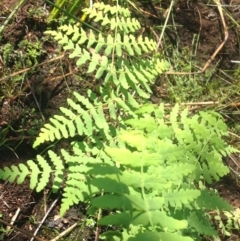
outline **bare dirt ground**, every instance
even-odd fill
[[[75,67],[64,55],[60,55],[55,45],[44,36],[43,32],[47,29],[46,16],[42,11],[39,15],[39,9],[44,8],[46,12],[50,11],[50,6],[44,6],[44,1],[28,0],[21,8],[5,28],[0,43],[0,48],[9,42],[15,49],[19,51],[19,44],[23,39],[33,43],[37,41],[41,42],[41,54],[29,61],[38,61],[33,69],[25,64],[17,68],[15,64],[17,56],[12,56],[8,62],[4,63],[2,50],[0,58],[0,168],[28,160],[35,157],[36,151],[32,149],[31,145],[39,129],[50,116],[58,112],[58,107],[65,105],[66,98],[70,95],[70,91],[76,90],[80,92],[92,87],[89,83],[82,81],[82,76],[75,72]],[[180,0],[174,5],[173,12],[174,17],[169,20],[169,26],[166,32],[166,36],[173,47],[182,51],[186,48],[193,50],[193,58],[199,62],[199,70],[204,66],[222,42],[224,36],[223,25],[217,7],[204,0],[194,1]],[[5,182],[0,182],[0,211],[3,215],[2,219],[9,223],[19,207],[20,211],[13,225],[30,234],[38,227],[39,223],[54,200],[58,198],[47,193],[36,193],[30,190],[27,181],[22,186]],[[235,70],[238,66],[230,60],[240,60],[239,34],[240,30],[234,22],[240,22],[240,0],[226,0],[225,4],[229,6],[224,13],[228,28],[228,39],[222,48],[212,60],[208,67],[217,69],[219,77],[222,70]],[[75,222],[81,220],[86,211],[79,206],[74,208],[66,215],[65,220],[54,222],[54,216],[58,215],[59,200],[45,222],[40,236],[49,240],[63,230],[70,226]],[[217,187],[221,195],[235,207],[240,207],[240,190],[237,182],[230,178],[225,178]],[[142,4],[143,9],[149,13],[145,26],[163,23],[165,19],[162,14],[158,13],[157,8]],[[0,7],[0,26],[1,26],[19,0],[1,0]],[[18,230],[13,229],[11,233],[1,240],[11,240],[22,241],[31,239]],[[81,230],[81,234],[77,234],[70,240],[94,240],[94,229]],[[237,231],[229,238],[224,238],[221,240],[240,240],[240,235]],[[234,156],[235,160],[240,163],[240,156]],[[232,81],[231,77],[225,76],[226,81]],[[55,228],[56,232],[49,232],[50,228]],[[15,79],[19,74],[21,70],[20,80]],[[170,5],[166,1],[165,6],[165,10]],[[198,40],[193,39],[198,34]],[[20,49],[24,53],[25,49]]]
[[[223,40],[224,31],[222,21],[219,15],[218,9],[215,5],[204,0],[202,1],[179,1],[175,8],[176,21],[181,24],[178,29],[180,49],[190,45],[189,39],[193,39],[193,35],[200,33],[199,44],[196,53],[196,57],[202,60],[202,63],[206,62],[220,45]],[[239,60],[239,33],[240,29],[234,25],[234,22],[239,22],[240,16],[240,0],[235,0],[233,1],[224,1],[226,7],[226,11],[224,17],[227,25],[228,39],[221,50],[213,61],[216,65],[218,61],[218,67],[222,69],[230,69],[237,68],[237,65],[231,62],[231,60]]]

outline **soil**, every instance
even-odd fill
[[[37,67],[28,66],[27,61],[20,66],[16,67],[15,62],[17,57],[12,55],[6,64],[4,60],[3,51],[0,51],[0,168],[35,158],[37,152],[32,149],[31,145],[40,128],[50,117],[58,112],[58,107],[66,105],[66,99],[74,89],[82,94],[88,88],[94,88],[88,83],[83,81],[83,77],[75,71],[75,67],[69,59],[61,53],[54,44],[45,37],[44,32],[47,28],[46,18],[51,9],[43,0],[26,0],[4,29],[2,38],[0,42],[0,49],[9,42],[15,50],[23,52],[27,50],[18,46],[24,39],[32,43],[41,42],[40,54],[34,59],[30,58],[30,62],[36,61]],[[173,47],[183,52],[186,48],[194,52],[193,58],[197,59],[200,70],[216,50],[223,40],[223,27],[219,13],[215,6],[204,0],[178,0],[173,7],[173,14],[166,32],[166,36]],[[30,234],[37,228],[46,211],[58,197],[47,192],[39,193],[30,190],[27,181],[21,185],[11,184],[7,182],[0,182],[0,213],[2,213],[2,219],[9,223],[19,207],[20,212],[13,225]],[[228,28],[229,37],[224,46],[212,60],[209,67],[220,70],[235,70],[238,66],[230,60],[240,60],[239,36],[240,32],[239,25],[235,24],[240,22],[240,0],[226,0],[224,5],[228,5],[224,14]],[[87,211],[81,205],[74,207],[58,222],[54,221],[54,216],[58,215],[59,200],[43,225],[40,236],[49,240],[54,237],[57,233],[47,231],[54,226],[58,233],[70,226],[75,222],[81,220]],[[222,196],[236,208],[240,206],[240,189],[234,179],[227,177],[216,186]],[[155,24],[164,23],[166,12],[162,11],[152,4],[141,4],[142,10],[148,13],[144,23],[147,28]],[[1,0],[0,7],[0,27],[19,1],[15,0]],[[94,229],[90,228],[83,230],[70,240],[94,240]],[[31,240],[27,236],[15,229],[2,240]],[[222,240],[240,240],[240,233],[233,233],[230,238],[222,237]],[[170,3],[165,0],[160,9],[167,9]],[[235,160],[240,163],[240,156],[234,156]],[[226,81],[232,81],[232,79],[225,76]],[[198,34],[198,41],[194,40]],[[21,76],[20,80],[15,77]],[[10,76],[6,76],[7,72]]]
[[[223,25],[216,6],[212,6],[215,4],[208,4],[208,1],[179,1],[175,8],[175,12],[176,20],[181,25],[178,29],[178,35],[180,39],[179,43],[181,49],[189,45],[190,40],[194,41],[193,35],[200,33],[199,41],[199,45],[197,49],[195,57],[201,60],[202,64],[206,62],[216,50],[223,40]],[[237,22],[239,22],[240,16],[240,0],[233,1],[225,1],[225,4],[229,6],[226,10],[225,18],[228,28],[228,32],[229,36],[223,48],[212,62],[215,67],[218,62],[218,68],[223,69],[228,69],[230,70],[239,67],[230,60],[239,60],[239,39],[238,35],[240,28],[233,25],[233,21],[229,18],[230,16]]]

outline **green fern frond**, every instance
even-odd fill
[[[195,165],[188,163],[175,163],[177,164],[172,164],[168,166],[164,167],[163,166],[153,167],[153,166],[148,169],[148,176],[149,174],[153,175],[159,176],[159,179],[156,180],[163,181],[171,181],[176,183],[176,185],[181,183],[180,180],[184,180],[184,178],[189,176],[190,175],[194,172],[196,168]],[[150,185],[154,185],[154,180],[149,180],[149,184],[146,184],[146,186]],[[147,177],[146,180],[148,180]]]
[[[98,2],[94,4],[94,6],[93,10],[88,8],[84,10],[83,11],[88,14],[92,14],[90,15],[95,16],[99,15],[95,12],[98,10],[101,11],[105,13],[109,13],[113,15],[116,15],[114,14],[118,13],[125,17],[130,17],[131,15],[129,9],[119,6],[120,5],[116,6],[117,5],[112,6],[108,4],[104,4],[103,2]]]
[[[222,200],[216,192],[208,190],[200,180],[210,183],[228,173],[228,168],[222,163],[222,157],[230,154],[236,150],[226,144],[222,137],[227,135],[227,128],[221,116],[214,112],[200,112],[194,115],[176,105],[170,110],[161,103],[159,106],[147,103],[151,92],[150,85],[154,83],[156,77],[168,68],[168,64],[155,54],[157,43],[141,35],[137,38],[140,23],[130,15],[130,11],[117,5],[111,6],[99,2],[94,4],[92,9],[84,10],[95,26],[104,26],[105,34],[95,31],[97,29],[87,30],[75,25],[63,25],[56,31],[48,31],[62,47],[70,53],[70,58],[75,58],[78,68],[86,64],[88,74],[96,88],[87,91],[87,97],[74,92],[73,97],[67,100],[68,106],[60,107],[60,114],[52,117],[42,129],[33,146],[36,147],[45,142],[80,136],[82,138],[75,138],[66,150],[62,149],[59,154],[49,151],[44,156],[38,155],[35,161],[30,160],[26,163],[0,169],[0,179],[21,183],[29,176],[31,189],[43,190],[50,181],[54,192],[62,190],[60,215],[64,214],[71,206],[80,202],[86,202],[96,209],[117,209],[99,220],[98,225],[120,225],[119,231],[106,232],[105,236],[112,240],[114,235],[123,240],[163,240],[194,241],[183,234],[194,237],[194,240],[200,240],[200,234],[213,236],[217,233],[212,228],[206,214],[211,209],[231,210],[231,206]]]
[[[193,228],[197,233],[210,236],[217,236],[217,232],[210,224],[209,220],[204,220],[202,215],[198,215],[198,212],[193,212],[189,215],[188,220],[188,222],[191,228]],[[200,213],[203,214],[203,213],[204,212]]]
[[[200,207],[204,206],[206,209],[207,210],[215,210],[217,209],[221,211],[225,210],[226,211],[232,211],[233,209],[233,207],[219,196],[219,194],[215,192],[217,191],[204,189],[201,191],[201,195],[197,198],[197,205]]]
[[[153,232],[147,231],[143,231],[145,232],[138,232],[135,236],[130,238],[129,240],[131,241],[148,240],[154,241],[165,240],[182,241],[192,241],[196,240],[189,237],[183,236],[177,233],[160,232],[152,231]]]
[[[32,190],[36,188],[38,183],[38,176],[40,175],[41,171],[39,169],[38,165],[34,162],[32,160],[28,160],[27,163],[29,167],[31,170],[32,176],[31,174],[30,181],[30,187]],[[34,176],[33,174],[34,172]]]
[[[37,157],[37,161],[40,167],[43,171],[41,172],[40,177],[38,181],[38,183],[36,187],[36,191],[39,192],[45,188],[47,184],[48,182],[49,184],[50,175],[52,171],[52,170],[48,163],[42,156],[38,155]]]
[[[140,29],[141,25],[140,25],[139,21],[134,18],[130,18],[131,15],[128,9],[118,6],[114,6],[106,5],[102,3],[96,3],[93,5],[93,9],[89,9],[89,8],[83,10],[85,14],[87,14],[89,18],[93,20],[95,22],[101,24],[101,26],[104,26],[109,25],[109,26],[111,30],[115,30],[115,28],[119,28],[119,30],[124,32],[125,33],[135,32],[136,30]]]
[[[0,179],[7,180],[12,183],[16,180],[18,184],[22,183],[26,178],[26,176],[30,176],[30,189],[36,189],[37,193],[43,190],[49,182],[50,177],[51,173],[55,173],[53,188],[53,191],[57,191],[63,183],[63,175],[64,167],[62,161],[62,159],[49,149],[48,153],[50,160],[55,168],[56,169],[52,169],[52,168],[47,160],[38,154],[36,162],[34,162],[31,160],[27,161],[27,164],[20,164],[17,166],[12,165],[11,169],[6,167],[4,170],[0,170]]]
[[[140,24],[136,19],[132,18],[128,15],[128,10],[120,7],[112,6],[103,9],[101,4],[95,3],[92,10],[86,9],[86,12],[92,20],[99,24],[109,25],[109,32],[106,36],[93,30],[86,31],[82,28],[75,25],[64,25],[60,27],[58,32],[54,31],[47,31],[46,33],[52,35],[64,49],[70,51],[69,58],[76,58],[76,63],[79,68],[86,63],[88,67],[87,73],[94,73],[95,80],[102,79],[102,86],[109,91],[104,92],[104,97],[109,98],[109,109],[120,105],[124,110],[130,113],[132,109],[136,109],[140,106],[133,95],[137,94],[140,98],[149,99],[152,92],[149,85],[154,83],[156,77],[168,68],[168,63],[153,54],[156,50],[157,44],[154,40],[141,36],[137,37],[129,32],[135,33],[139,28]],[[117,33],[113,31],[116,27],[118,29]],[[113,110],[111,116],[114,118]],[[103,94],[100,89],[100,93]]]
[[[54,180],[53,184],[52,189],[54,193],[57,192],[63,183],[64,177],[64,167],[63,162],[60,156],[59,156],[52,151],[50,150],[49,149],[48,154],[52,163],[55,168],[53,175],[54,175]]]
[[[228,174],[229,172],[229,168],[224,165],[221,161],[221,159],[219,160],[216,161],[218,162],[214,162],[214,160],[213,160],[206,165],[204,162],[200,167],[200,170],[199,173],[201,177],[202,175],[207,182],[207,183],[211,184],[213,179],[217,181],[222,177]],[[195,179],[198,180],[200,179]]]
[[[86,185],[81,185],[81,182],[77,181],[76,182],[78,186],[73,186],[71,182],[70,183],[66,182],[67,188],[65,188],[63,193],[62,196],[60,214],[62,217],[66,212],[67,210],[75,204],[77,204],[81,201],[84,201],[84,197],[83,194],[85,190]]]
[[[194,189],[190,190],[192,189],[186,190],[183,189],[179,190],[173,190],[163,191],[163,196],[165,200],[165,205],[167,206],[174,207],[178,209],[180,209],[184,206],[191,206],[188,204],[193,204],[194,201],[199,197],[201,193],[199,190]]]
[[[186,220],[178,220],[174,218],[167,215],[166,212],[157,210],[153,210],[155,211],[147,211],[143,212],[141,211],[137,211],[133,212],[132,223],[136,224],[135,225],[139,224],[138,225],[142,224],[147,227],[148,225],[149,227],[149,221],[153,226],[157,225],[161,228],[164,229],[164,228],[171,232],[175,232],[174,231],[183,229],[187,228],[188,224]]]
[[[24,181],[26,177],[29,173],[29,171],[27,167],[25,165],[21,164],[18,167],[13,165],[10,167],[12,168],[6,167],[5,166],[3,170],[0,170],[0,175],[1,179],[6,180],[7,180],[12,183],[13,182],[17,179],[17,183],[20,184]]]
[[[159,156],[155,153],[140,152],[134,151],[132,152],[126,148],[112,148],[106,147],[105,151],[108,155],[112,157],[114,161],[123,165],[126,166],[130,165],[134,167],[146,166],[155,165],[159,164],[158,159],[159,161]]]
[[[65,108],[61,107],[60,110],[62,113],[62,115],[56,115],[50,119],[51,124],[45,124],[35,142],[34,143],[33,147],[37,147],[42,143],[48,141],[52,142],[59,139],[72,137],[76,135],[81,135],[91,136],[95,130],[103,130],[106,136],[109,136],[108,131],[109,133],[109,127],[103,113],[102,106],[100,106],[96,109],[86,98],[82,96],[77,93],[74,93],[76,100],[68,99],[69,108]],[[84,108],[80,106],[84,106]]]

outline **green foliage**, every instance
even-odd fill
[[[230,230],[234,229],[238,230],[240,226],[239,219],[240,221],[240,209],[239,208],[235,209],[236,210],[230,212],[226,211],[224,213],[227,218],[227,224],[226,226],[228,230]]]
[[[7,231],[1,224],[0,227],[0,241],[4,240],[4,236],[7,232]],[[0,218],[2,218],[2,214],[0,212]]]
[[[21,40],[16,48],[9,43],[3,44],[5,45],[0,46],[0,55],[2,56],[3,66],[1,70],[0,77],[4,79],[0,83],[0,99],[4,98],[11,98],[17,95],[20,95],[21,90],[24,85],[23,82],[25,78],[28,78],[26,74],[18,74],[11,77],[8,75],[12,75],[11,71],[16,72],[25,68],[34,66],[34,65],[38,64],[39,59],[44,53],[42,43],[38,40],[28,41],[30,40]],[[30,74],[33,71],[29,71]]]
[[[150,39],[141,37],[136,38],[131,33],[136,31],[140,26],[137,20],[131,18],[128,9],[95,3],[92,11],[84,10],[91,20],[105,27],[108,32],[107,36],[91,31],[87,33],[84,29],[69,25],[60,27],[59,32],[50,32],[66,50],[71,52],[70,56],[76,59],[77,66],[88,65],[88,73],[95,73],[94,78],[102,81],[97,95],[90,89],[85,97],[75,93],[73,98],[68,99],[68,108],[60,108],[61,114],[53,116],[42,129],[33,146],[37,147],[43,143],[56,141],[60,139],[80,136],[81,140],[74,140],[68,149],[61,149],[58,154],[50,150],[45,156],[38,155],[36,161],[29,160],[26,164],[21,164],[0,170],[0,178],[21,184],[29,175],[30,179],[30,187],[40,192],[50,181],[50,175],[53,181],[52,189],[54,192],[62,190],[62,201],[60,213],[62,215],[73,205],[82,202],[89,202],[93,208],[110,210],[110,212],[98,220],[98,225],[111,225],[118,226],[117,230],[104,232],[100,238],[108,240],[178,240],[186,241],[201,240],[202,235],[217,236],[207,212],[211,210],[231,211],[232,207],[219,197],[218,193],[206,187],[205,182],[217,181],[229,171],[221,159],[235,150],[226,144],[222,138],[227,135],[227,128],[220,115],[214,112],[201,112],[191,116],[187,109],[181,110],[177,104],[170,112],[162,104],[158,106],[148,103],[147,99],[151,92],[149,85],[154,82],[156,76],[166,68],[167,64],[153,54],[157,44]]]
[[[167,75],[165,81],[168,87],[168,96],[171,101],[180,103],[185,102],[198,101],[200,98],[201,100],[208,90],[206,83],[211,76],[211,72],[210,74],[208,69],[204,76],[202,75],[187,74],[183,75]],[[169,52],[170,52],[169,61],[174,67],[174,71],[183,72],[189,73],[197,71],[196,67],[199,63],[195,59],[194,53],[192,51],[190,47],[185,47],[180,50],[172,48]],[[216,92],[216,87],[212,89]],[[215,86],[217,84],[214,82]],[[204,77],[204,82],[203,80]]]
[[[30,42],[29,40],[22,40],[19,44],[18,46],[21,50],[23,52],[22,59],[22,63],[24,63],[24,66],[29,67],[38,64],[38,60],[41,55],[43,55],[44,52],[42,44],[39,40],[34,41]]]
[[[109,133],[109,126],[104,116],[102,105],[101,103],[98,105],[93,106],[89,101],[89,100],[85,98],[77,93],[73,93],[77,101],[79,101],[84,108],[83,108],[71,99],[68,99],[69,108],[60,108],[63,115],[55,115],[54,118],[50,118],[51,124],[46,125],[42,128],[39,136],[36,140],[33,146],[36,147],[40,144],[46,141],[53,141],[57,139],[66,138],[72,137],[76,135],[76,133],[81,136],[84,135],[88,136],[92,136],[95,130],[101,131],[102,130],[105,134],[107,138],[109,136],[108,131]],[[88,92],[91,93],[91,91]]]
[[[156,51],[157,43],[151,39],[142,36],[136,37],[136,31],[140,30],[140,23],[135,19],[130,17],[130,13],[128,9],[117,6],[104,5],[103,3],[96,3],[92,10],[86,8],[84,11],[95,25],[99,25],[103,26],[106,34],[100,33],[93,30],[86,31],[77,25],[64,25],[59,28],[59,31],[47,31],[47,33],[52,35],[64,49],[71,52],[69,58],[76,58],[76,64],[79,68],[86,63],[88,67],[87,73],[93,75],[95,83],[100,77],[102,83],[99,91],[107,103],[109,108],[112,119],[115,112],[116,104],[126,111],[130,111],[133,108],[137,108],[139,105],[137,101],[137,93],[140,98],[149,99],[151,93],[150,84],[153,84],[157,76],[168,68],[168,64],[153,54]]]
[[[0,51],[2,55],[3,64],[6,65],[10,60],[10,58],[9,58],[11,54],[12,54],[14,50],[13,46],[9,43],[6,43],[6,44],[0,47]]]
[[[239,230],[240,224],[239,222],[240,218],[240,209],[238,208],[234,209],[236,210],[230,211],[225,211],[223,212],[225,217],[223,219],[223,216],[218,209],[217,211],[216,209],[216,214],[214,217],[222,234],[227,236],[231,236],[231,230]],[[226,219],[227,217],[227,221]]]
[[[44,52],[43,47],[42,49],[42,44],[39,40],[33,41],[26,40],[22,40],[18,45],[16,50],[10,43],[8,43],[0,47],[0,52],[3,57],[3,62],[5,67],[4,71],[6,71],[9,65],[13,65],[12,69],[17,70],[27,67],[30,67],[37,64],[39,58]]]
[[[54,6],[54,7],[50,13],[47,20],[49,22],[56,20],[59,20],[60,18],[59,16],[61,13],[62,12],[67,16],[73,17],[73,15],[75,16],[79,15],[79,11],[81,10],[81,7],[88,5],[85,0],[78,0],[72,1],[62,0],[58,0],[54,3],[51,1],[46,0],[48,1],[47,2]]]
[[[49,183],[50,172],[54,174],[53,191],[55,192],[63,187],[63,196],[61,210],[61,216],[75,203],[90,200],[92,206],[97,208],[118,210],[118,212],[102,217],[99,221],[99,225],[116,225],[122,227],[123,233],[118,232],[118,236],[125,235],[130,240],[140,240],[149,237],[177,240],[194,240],[184,235],[186,232],[190,237],[202,235],[213,236],[217,235],[205,213],[210,210],[217,209],[230,211],[231,207],[219,197],[217,193],[207,189],[201,180],[205,180],[210,183],[228,173],[228,168],[222,163],[222,157],[233,151],[220,137],[227,133],[226,126],[218,114],[209,112],[201,112],[193,116],[188,116],[187,108],[180,113],[178,105],[174,107],[170,114],[166,116],[163,104],[158,107],[151,104],[145,105],[135,111],[136,116],[124,120],[121,127],[113,132],[108,140],[105,134],[115,127],[109,127],[104,117],[100,123],[98,113],[90,114],[88,123],[82,117],[83,111],[91,113],[91,105],[84,110],[73,101],[68,99],[68,103],[74,103],[68,110],[62,109],[62,126],[59,122],[53,126],[46,124],[35,144],[36,146],[43,142],[71,136],[71,132],[76,134],[80,132],[76,126],[84,133],[89,133],[85,141],[72,143],[72,149],[71,154],[62,148],[60,156],[48,150],[49,161],[38,154],[36,162],[28,161],[26,165],[13,166],[0,171],[1,178],[12,182],[16,179],[19,184],[30,174],[30,187],[40,191]],[[60,120],[59,116],[53,116],[51,122]],[[82,97],[76,99],[82,103],[88,99]],[[136,226],[141,229],[135,236],[134,232]],[[79,108],[78,116],[71,113]],[[199,182],[199,189],[193,184]],[[64,182],[64,174],[68,175]],[[80,97],[76,92],[75,96]]]

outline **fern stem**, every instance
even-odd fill
[[[94,241],[98,241],[99,239],[98,240],[99,234],[99,229],[98,225],[97,225],[95,233],[95,237]],[[102,210],[103,209],[99,208],[98,213],[97,220],[101,220],[100,219],[102,215]],[[103,193],[102,194],[103,196]]]
[[[148,214],[149,212],[149,206],[147,201],[146,198],[144,187],[145,186],[144,183],[143,177],[144,177],[143,163],[141,166],[141,177],[142,175],[141,182],[141,187],[142,195],[145,205],[146,209],[147,208],[146,212],[147,211]],[[154,227],[152,220],[150,216],[148,216],[149,218],[150,225],[151,225],[153,229]]]

